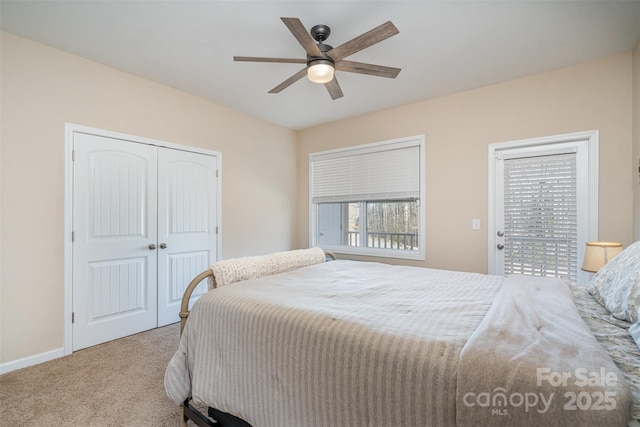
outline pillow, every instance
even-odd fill
[[[638,321],[638,314],[640,306],[640,240],[629,246],[598,271],[590,281],[588,286],[590,294],[615,317],[632,323]]]

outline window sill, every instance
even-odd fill
[[[383,258],[389,258],[425,261],[425,254],[421,251],[407,251],[391,249],[360,248],[344,246],[334,246],[322,245],[322,248],[337,254],[341,254],[365,256]]]

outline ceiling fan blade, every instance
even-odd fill
[[[351,61],[342,60],[335,63],[335,70],[363,74],[381,77],[394,78],[398,75],[401,69],[397,68]]]
[[[319,57],[323,56],[315,41],[307,30],[298,18],[293,18],[281,17],[281,19],[294,36],[303,47],[309,56]]]
[[[343,93],[339,84],[334,74],[334,78],[330,81],[331,82],[325,83],[325,88],[326,87],[333,101],[334,100],[343,97]]]
[[[301,79],[307,75],[307,68],[305,67],[292,76],[269,91],[268,93],[278,93],[292,84],[296,82]]]
[[[294,63],[307,64],[307,59],[285,58],[260,57],[255,57],[233,56],[234,61],[258,62],[288,63]]]
[[[336,62],[348,56],[373,45],[399,33],[399,31],[391,21],[387,21],[387,22],[327,52],[327,55]]]

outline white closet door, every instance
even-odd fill
[[[157,250],[154,245],[157,241],[157,147],[88,134],[76,133],[74,137],[75,160],[73,173],[74,197],[73,215],[74,231],[73,266],[73,349],[76,350],[153,328],[157,326]]]
[[[184,290],[192,279],[207,268],[216,260],[217,188],[216,179],[217,157],[213,156],[160,147],[158,157],[159,176],[158,182],[158,327],[179,321],[179,309]],[[204,281],[193,294],[192,302],[208,290]]]

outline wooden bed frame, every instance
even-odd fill
[[[186,427],[188,419],[201,427],[252,427],[249,423],[237,417],[210,407],[208,409],[208,415],[216,421],[214,422],[189,403],[189,398],[180,405],[180,427]],[[211,278],[214,284],[213,288],[215,288],[215,278],[211,269],[207,269],[195,277],[189,284],[185,290],[182,298],[180,311],[179,315],[180,319],[180,334],[182,334],[188,317],[190,312],[189,308],[189,304],[192,294],[195,289],[203,280]],[[325,250],[325,256],[333,260],[337,259],[334,253]]]

